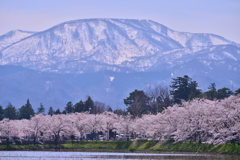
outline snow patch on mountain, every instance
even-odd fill
[[[223,54],[232,59],[235,61],[237,61],[237,58],[235,57],[230,53],[224,51]]]
[[[113,81],[115,77],[109,77],[110,81],[112,82]]]

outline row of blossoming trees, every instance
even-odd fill
[[[72,135],[81,137],[89,133],[96,133],[101,131],[105,133],[111,130],[115,131],[119,133],[128,135],[135,134],[145,135],[147,137],[151,137],[158,140],[173,140],[179,142],[189,141],[211,143],[218,144],[230,142],[240,139],[240,94],[236,96],[231,96],[225,99],[213,101],[205,99],[195,99],[188,102],[184,102],[180,105],[177,104],[167,108],[162,112],[157,114],[158,115],[145,114],[140,117],[133,118],[130,114],[126,115],[118,115],[111,112],[105,112],[101,114],[78,113],[53,115],[46,115],[38,114],[32,117],[28,120],[24,119],[20,120],[15,120],[3,119],[0,123],[0,127],[1,135],[9,138],[25,136],[29,134],[33,137],[34,141],[47,139],[52,135],[54,135],[56,143],[63,135],[66,137]]]

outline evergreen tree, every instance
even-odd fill
[[[191,81],[189,84],[189,91],[188,100],[192,100],[194,98],[198,97],[198,96],[202,94],[200,93],[202,93],[200,89],[197,89],[198,85],[199,84],[195,81]]]
[[[180,104],[182,99],[186,101],[191,100],[196,97],[200,95],[201,92],[198,88],[197,90],[198,85],[196,81],[192,81],[192,79],[186,75],[183,76],[185,77],[181,77],[173,78],[172,85],[169,86],[173,89],[170,92],[170,93],[173,97],[174,104],[175,103],[176,103]]]
[[[0,121],[4,119],[4,111],[1,105],[0,106]]]
[[[143,115],[141,114],[145,114],[149,112],[149,108],[148,103],[149,99],[145,94],[143,91],[135,90],[136,91],[131,92],[127,98],[125,99],[124,100],[124,104],[128,107],[127,110],[131,114],[136,117],[137,116],[139,117]]]
[[[215,83],[211,83],[209,87],[207,88],[212,91],[216,91],[216,84]]]
[[[40,113],[44,115],[45,115],[45,109],[42,103],[40,103],[40,107],[38,109],[37,114],[41,114]]]
[[[216,84],[215,83],[211,83],[209,87],[208,88],[209,90],[208,91],[203,94],[205,94],[207,99],[211,100],[215,100],[213,99],[217,98],[217,94],[218,94],[216,90]]]
[[[217,95],[218,100],[219,99],[223,99],[228,97],[234,94],[233,93],[229,88],[223,87],[225,88],[219,89],[218,88]]]
[[[188,100],[188,96],[189,92],[188,89],[188,85],[191,80],[191,78],[189,78],[189,77],[185,75],[184,77],[180,77],[174,78],[173,79],[172,85],[170,86],[172,89],[170,92],[170,93],[173,97],[175,103],[176,103],[180,104],[182,99],[187,101]]]
[[[8,104],[4,110],[4,118],[15,119],[19,118],[17,117],[16,108],[10,103],[8,103]]]
[[[30,119],[32,115],[33,116],[34,115],[34,111],[31,104],[30,103],[29,99],[27,99],[27,103],[19,109],[19,118],[22,119]]]
[[[84,112],[85,110],[85,106],[82,100],[81,101],[75,104],[74,107],[74,112]]]
[[[68,102],[66,105],[65,110],[67,114],[73,113],[74,112],[74,108],[72,102]]]
[[[55,114],[61,114],[61,112],[59,108],[55,111],[54,115]]]
[[[50,107],[48,112],[49,113],[47,114],[52,116],[55,112],[52,107]]]
[[[234,94],[236,95],[240,94],[240,88],[236,90]]]
[[[109,106],[107,106],[107,111],[109,112],[113,112],[112,108]]]
[[[62,114],[65,114],[66,116],[67,113],[65,109],[64,111],[63,109]]]
[[[16,116],[19,120],[20,114],[19,109],[16,109]]]
[[[84,102],[85,106],[84,111],[90,111],[90,113],[94,113],[95,109],[94,111],[94,103],[90,96],[88,96],[87,100]]]

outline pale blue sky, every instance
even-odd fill
[[[240,0],[0,0],[0,35],[14,29],[18,29],[30,31],[42,31],[60,23],[71,20],[93,18],[116,18],[139,19],[149,19],[162,24],[174,30],[196,33],[211,33],[219,35],[236,42],[240,44]]]

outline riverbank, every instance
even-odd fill
[[[150,153],[171,152],[181,152],[204,153],[215,153],[232,154],[236,154],[240,155],[240,145],[232,143],[217,145],[210,144],[206,144],[202,143],[202,144],[186,142],[184,143],[175,143],[171,142],[165,143],[161,143],[157,141],[75,141],[72,143],[71,141],[67,141],[66,143],[58,145],[57,150],[55,145],[51,145],[47,144],[43,145],[38,144],[34,146],[35,145],[0,145],[0,150],[23,150],[34,151],[38,150],[45,151],[73,151],[90,152],[94,151],[95,152],[143,152]]]

